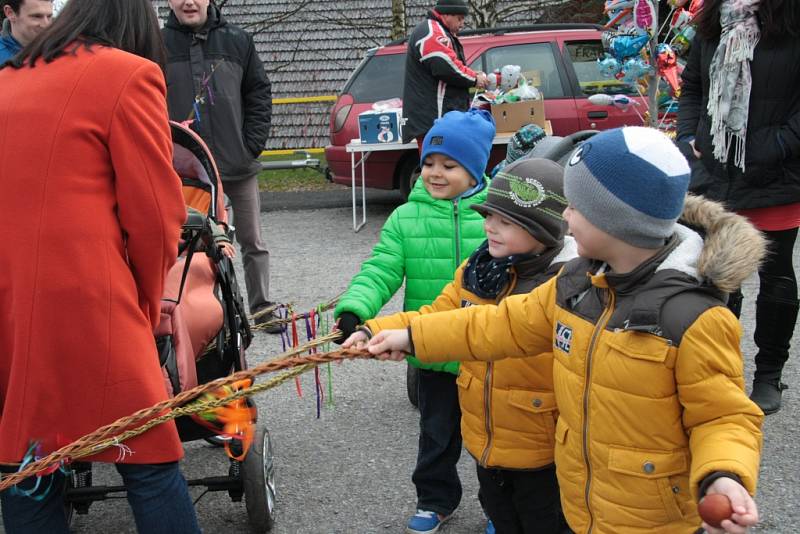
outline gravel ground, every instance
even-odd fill
[[[272,433],[276,454],[278,494],[278,517],[273,531],[277,534],[358,533],[403,532],[406,518],[415,510],[415,493],[410,477],[415,461],[418,416],[405,397],[405,365],[360,360],[332,366],[334,406],[325,407],[317,420],[312,374],[302,376],[304,397],[299,398],[291,382],[256,397],[260,420]],[[377,205],[368,208],[369,223],[358,235],[351,232],[351,212],[346,208],[263,213],[263,222],[272,256],[272,295],[275,300],[294,303],[298,310],[308,310],[342,291],[371,250],[391,206]],[[800,483],[800,442],[796,422],[800,413],[800,365],[795,351],[783,377],[793,387],[784,393],[784,410],[767,419],[758,501],[763,519],[757,532],[780,533],[794,532],[800,521]],[[225,493],[205,495],[197,504],[198,517],[205,533],[249,531],[244,504],[231,502]],[[482,533],[486,522],[478,504],[473,462],[465,452],[459,465],[465,491],[460,508],[440,533]],[[88,515],[75,517],[74,532],[135,532],[132,517],[123,499],[94,503]],[[228,462],[223,452],[202,442],[188,443],[183,469],[188,479],[226,474]],[[746,356],[748,383],[752,373],[753,298],[756,287],[752,279],[746,287],[743,352]],[[251,366],[281,352],[279,337],[260,333],[247,353]],[[97,483],[116,483],[116,473],[107,466],[96,466]],[[393,299],[384,310],[392,313],[400,309],[400,299]]]

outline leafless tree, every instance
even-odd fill
[[[405,0],[392,0],[391,10],[391,38],[394,40],[404,37],[406,33],[406,9]]]
[[[312,3],[312,0],[302,0],[292,4],[289,8],[284,11],[276,13],[268,17],[242,25],[247,31],[255,35],[274,27],[291,19],[306,9],[308,5]],[[216,3],[220,8],[224,7],[228,0],[220,0]]]
[[[604,0],[571,0],[560,5],[552,5],[542,10],[542,14],[537,21],[544,23],[553,23],[557,22],[570,23],[602,23],[603,19]]]
[[[272,29],[299,16],[310,26],[320,23],[353,30],[356,41],[360,41],[366,46],[378,46],[385,43],[387,39],[398,39],[405,36],[409,28],[407,18],[409,7],[417,0],[388,0],[385,11],[376,6],[375,11],[384,15],[365,19],[354,19],[351,14],[333,2],[330,3],[331,8],[323,11],[308,9],[313,0],[299,0],[295,2],[286,4],[286,9],[246,25],[247,30],[255,34]],[[471,27],[485,28],[522,22],[595,22],[602,18],[602,8],[603,0],[523,0],[519,1],[501,0],[469,0]],[[231,0],[217,0],[217,5],[222,8]],[[254,6],[258,0],[252,0]]]
[[[550,10],[573,2],[565,0],[532,0],[516,2],[499,2],[495,0],[468,0],[470,11],[470,16],[476,28],[487,28],[514,22],[535,22]]]

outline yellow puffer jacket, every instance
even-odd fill
[[[508,297],[498,306],[481,306],[415,318],[411,324],[415,354],[423,360],[487,361],[554,351],[554,387],[560,416],[556,428],[556,464],[564,512],[574,532],[603,534],[692,533],[701,525],[696,505],[702,480],[716,472],[737,475],[750,493],[755,493],[760,457],[762,412],[744,394],[739,322],[712,293],[711,286],[697,282],[702,275],[719,288],[733,288],[756,269],[764,243],[748,225],[730,233],[731,224],[747,225],[738,219],[726,224],[704,224],[708,228],[727,228],[725,240],[710,233],[704,246],[698,235],[684,228],[659,255],[627,275],[595,274],[600,265],[581,259],[568,263],[559,275],[530,294]],[[723,216],[714,204],[699,222],[713,223]]]
[[[552,465],[554,458],[554,440],[557,415],[552,384],[552,352],[546,351],[534,358],[510,359],[497,362],[468,362],[461,366],[457,382],[462,413],[461,430],[465,446],[472,456],[484,467],[515,469],[537,469]],[[520,265],[514,269],[511,283],[497,301],[482,299],[463,287],[463,273],[466,262],[459,267],[453,279],[431,305],[422,307],[419,311],[400,313],[367,321],[366,325],[373,334],[381,330],[407,327],[413,318],[423,314],[451,310],[478,304],[496,303],[506,295],[529,291],[552,277],[564,261],[576,257],[574,241],[569,238],[565,247],[543,273],[539,267],[532,273],[530,266]]]

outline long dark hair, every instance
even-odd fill
[[[73,53],[82,45],[89,49],[92,45],[102,45],[117,48],[151,60],[164,68],[166,63],[166,54],[155,10],[150,0],[69,0],[52,25],[43,31],[13,59],[11,65],[17,68],[27,65],[34,66],[36,61],[40,58],[47,63],[67,53]]]
[[[767,40],[774,39],[781,39],[787,37],[800,37],[800,0],[761,0],[757,13],[763,38]],[[697,31],[702,38],[713,40],[718,39],[721,33],[720,14],[720,8],[723,0],[705,0],[702,8],[697,17]]]

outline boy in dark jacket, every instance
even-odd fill
[[[463,362],[457,382],[462,415],[461,428],[466,448],[475,459],[480,486],[479,499],[498,534],[558,534],[561,530],[559,493],[554,464],[554,431],[557,414],[552,384],[552,351],[533,358],[511,359],[495,362]],[[563,264],[577,255],[574,240],[564,236],[566,226],[561,214],[566,207],[563,191],[563,168],[553,161],[530,158],[510,164],[493,179],[485,202],[471,207],[483,215],[487,239],[456,272],[454,278],[430,306],[370,320],[342,345],[361,348],[368,338],[384,329],[408,327],[412,319],[422,314],[451,310],[478,304],[497,303],[509,295],[527,293],[554,276]]]
[[[463,0],[438,0],[433,10],[429,12],[425,20],[416,26],[408,38],[403,95],[404,115],[407,121],[403,129],[403,141],[407,143],[416,138],[419,145],[435,120],[450,111],[467,111],[470,102],[469,87],[486,87],[486,75],[479,71],[474,71],[467,66],[463,49],[456,35],[463,25],[468,12],[467,2]]]
[[[495,130],[493,118],[487,111],[471,110],[467,112],[452,111],[438,120],[425,137],[422,152],[422,175],[412,190],[408,201],[393,212],[384,225],[379,242],[340,300],[334,312],[343,340],[350,336],[359,324],[375,316],[406,280],[404,310],[416,310],[432,302],[447,283],[452,280],[452,273],[485,239],[480,215],[468,207],[486,198],[486,179],[484,175]],[[462,492],[456,466],[461,453],[460,416],[456,379],[457,363],[424,365],[411,356],[409,364],[420,367],[419,384],[420,436],[417,463],[412,479],[417,489],[417,513],[409,520],[408,533],[423,534],[436,532],[440,524],[450,516],[459,504]]]

